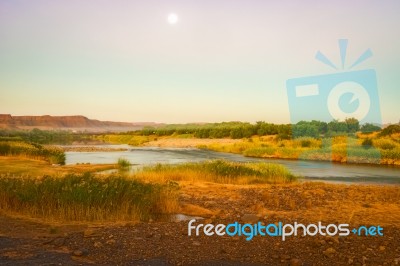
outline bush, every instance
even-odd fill
[[[372,139],[367,138],[363,140],[362,145],[364,148],[371,148],[373,146],[373,142]]]
[[[396,142],[389,139],[378,139],[374,140],[374,146],[381,149],[386,150],[390,150],[395,148],[399,145]]]
[[[400,125],[391,125],[387,127],[382,130],[379,134],[379,136],[389,136],[396,133],[400,133]]]

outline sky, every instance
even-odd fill
[[[399,100],[400,96],[400,33],[400,0],[341,0],[337,1],[305,0],[301,1],[231,0],[170,0],[124,0],[64,0],[0,0],[0,113],[16,115],[83,115],[93,119],[132,122],[147,121],[171,123],[236,121],[290,123],[291,119],[286,81],[293,78],[342,73],[367,49],[371,49],[373,56],[350,71],[372,69],[376,71],[379,99],[371,99],[379,103],[383,123],[398,122],[400,118]],[[346,62],[342,70],[338,39],[348,39]],[[315,59],[318,50],[340,68],[334,69]],[[167,19],[170,14],[176,14],[178,21],[172,25]],[[306,111],[313,112],[312,105]],[[321,97],[316,101],[327,101]]]

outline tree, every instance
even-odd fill
[[[332,120],[332,121],[328,123],[328,130],[332,132],[338,133],[342,133],[347,132],[347,124],[345,122],[341,122],[337,120]]]
[[[293,126],[293,136],[294,138],[303,137],[309,137],[318,138],[319,136],[319,131],[317,126],[312,124],[313,123],[303,123],[302,121]]]
[[[360,128],[359,121],[355,118],[347,118],[346,117],[345,122],[347,126],[347,132],[354,133],[360,130]]]
[[[382,130],[381,129],[381,127],[375,125],[370,123],[367,123],[361,126],[361,132],[366,133],[370,133],[378,131]]]

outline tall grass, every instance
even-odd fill
[[[154,184],[118,176],[111,176],[103,178],[96,177],[90,174],[72,174],[65,177],[51,177],[47,176],[40,179],[32,178],[17,178],[5,176],[0,177],[0,210],[49,219],[79,221],[139,220],[148,220],[162,214],[174,211],[177,206],[176,184]]]
[[[34,159],[43,160],[53,164],[59,164],[64,165],[66,157],[64,151],[60,148],[53,146],[44,146],[39,144],[33,143],[20,142],[12,141],[0,141],[0,156],[17,156]]]
[[[297,177],[290,173],[284,166],[276,164],[256,163],[244,163],[230,162],[222,160],[213,160],[197,163],[188,163],[176,165],[168,165],[158,164],[154,166],[145,167],[142,171],[136,174],[137,177],[148,180],[167,181],[179,181],[183,180],[194,181],[205,181],[218,183],[239,184],[273,183],[284,183],[296,181]]]

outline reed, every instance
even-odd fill
[[[144,220],[154,219],[163,214],[175,211],[177,204],[177,187],[175,183],[149,183],[121,176],[96,177],[92,174],[71,174],[64,177],[56,176],[52,177],[48,176],[40,178],[0,176],[0,207],[2,211],[47,219],[69,221],[104,221],[127,220]]]

